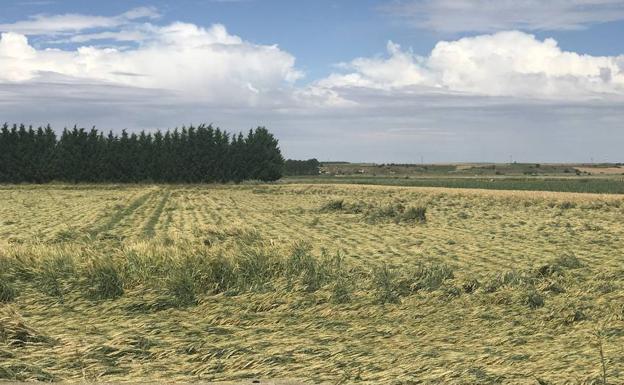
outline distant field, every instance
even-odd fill
[[[615,175],[624,176],[624,166],[620,164],[550,164],[528,163],[468,163],[446,164],[375,164],[371,163],[323,162],[321,168],[321,173],[325,175],[348,175],[373,176],[448,176],[505,176],[509,177],[530,176],[567,177],[577,175],[585,176],[596,175]]]
[[[624,194],[624,167],[619,164],[541,164],[533,163],[481,164],[436,164],[430,165],[408,164],[364,164],[340,162],[334,163],[322,163],[319,176],[288,176],[281,180],[286,183],[318,183],[322,184],[333,183],[424,187],[535,191],[548,191],[611,194]]]
[[[564,177],[517,177],[493,176],[488,178],[464,176],[449,177],[444,175],[420,176],[376,176],[354,175],[339,175],[335,176],[323,175],[322,176],[300,177],[287,177],[282,180],[287,183],[318,183],[322,184],[333,183],[402,186],[433,187],[476,189],[539,191],[574,192],[583,193],[618,194],[624,194],[624,177],[615,176],[602,178],[577,176]]]
[[[291,180],[304,184],[221,186],[98,186],[78,185],[0,186],[0,380],[83,381],[216,381],[261,378],[292,378],[334,384],[601,384],[603,363],[609,385],[624,382],[624,196],[526,191],[502,191],[325,184],[320,178]],[[616,193],[622,181],[589,180],[583,181],[534,182],[557,189]],[[476,187],[490,183],[521,190],[522,181],[445,180],[451,187]],[[405,183],[428,183],[406,178]],[[588,191],[577,186],[592,185]]]

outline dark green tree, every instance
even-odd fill
[[[147,181],[173,183],[239,182],[248,179],[271,181],[281,178],[284,162],[276,139],[264,126],[250,131],[246,137],[241,134],[231,136],[228,132],[206,125],[184,127],[163,133],[158,131],[153,134],[143,131],[138,134],[123,130],[119,136],[110,132],[106,136],[94,127],[88,131],[82,128],[63,129],[59,139],[49,125],[35,129],[31,127],[4,124],[0,128],[0,183],[43,183],[55,180],[70,182],[119,182],[130,183]]]

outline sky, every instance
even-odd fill
[[[286,158],[390,163],[501,162],[624,162],[624,0],[317,0],[313,1],[275,0],[1,0],[0,5],[0,121],[40,125],[49,123],[58,130],[72,126],[134,132],[210,122],[233,133],[264,125],[277,136]]]

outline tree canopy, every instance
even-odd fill
[[[281,178],[284,161],[276,138],[264,127],[253,128],[245,136],[241,133],[234,135],[210,125],[200,125],[165,131],[130,133],[124,130],[118,135],[111,131],[107,135],[94,128],[88,130],[83,128],[64,129],[58,138],[51,126],[37,128],[4,124],[0,129],[0,183],[43,183],[51,181],[82,182],[142,182],[146,181],[172,183],[240,182],[244,180],[274,181]]]
[[[302,160],[295,160],[289,159],[285,161],[284,166],[284,175],[290,176],[307,175],[319,175],[321,163],[318,160],[313,158],[314,159]]]

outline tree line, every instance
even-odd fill
[[[284,166],[284,175],[288,176],[311,175],[319,175],[321,163],[316,159],[312,158],[307,160],[295,160],[289,159],[285,161]]]
[[[245,136],[241,133],[233,135],[211,125],[200,125],[165,131],[130,133],[124,130],[118,135],[111,131],[107,135],[94,128],[87,130],[82,128],[64,129],[59,138],[50,126],[36,128],[4,124],[0,129],[0,183],[44,183],[52,181],[77,182],[150,182],[175,183],[238,182],[246,180],[274,181],[282,176],[284,161],[276,138],[264,127],[253,128]]]

